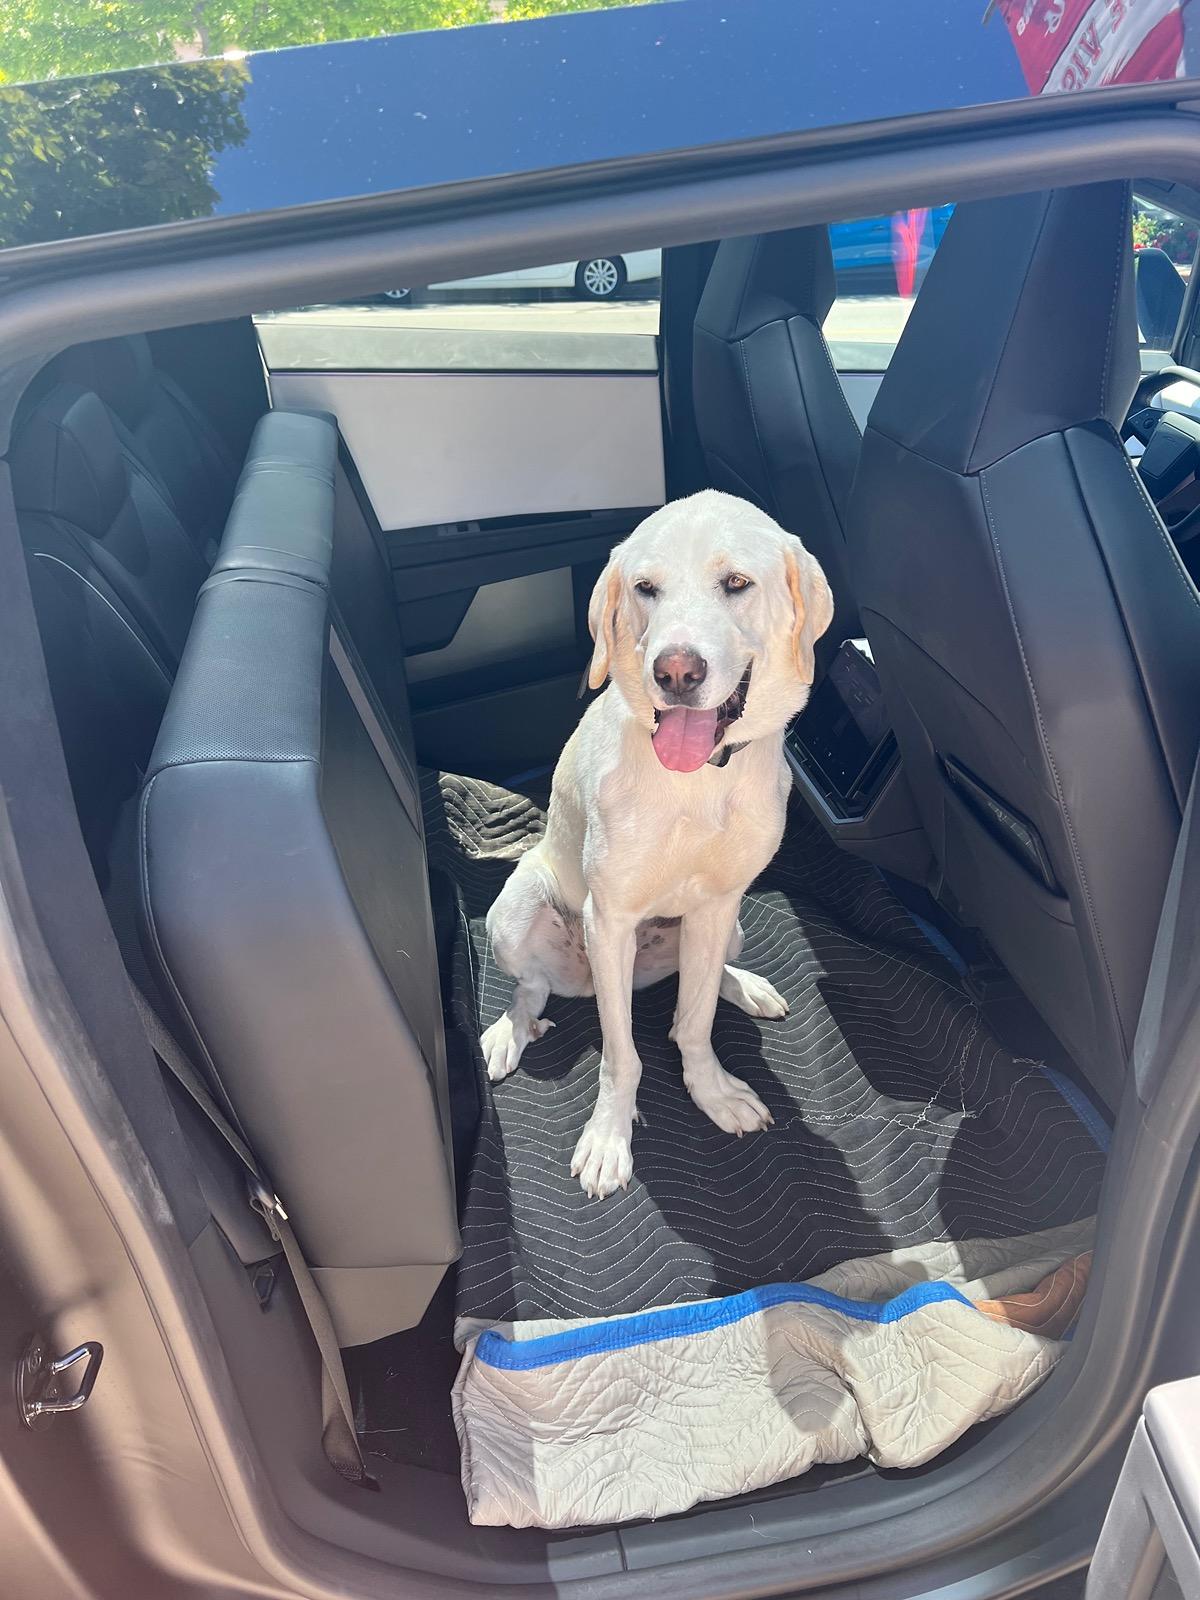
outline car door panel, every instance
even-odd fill
[[[590,646],[585,615],[590,589],[610,549],[666,498],[655,306],[510,305],[496,309],[450,302],[416,312],[363,306],[327,307],[263,318],[258,327],[275,407],[329,411],[338,417],[349,477],[387,552],[405,643],[411,704],[419,758],[429,764],[499,778],[552,762],[579,715],[578,682]]]
[[[606,509],[619,506],[662,504],[664,493],[659,392],[656,373],[296,373],[278,373],[271,382],[275,405],[334,412],[382,527],[388,531],[470,519]]]

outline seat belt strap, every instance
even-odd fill
[[[377,1490],[378,1485],[368,1472],[356,1434],[348,1384],[337,1337],[327,1303],[307,1263],[285,1211],[248,1145],[220,1108],[199,1073],[138,987],[131,982],[130,990],[146,1036],[157,1057],[240,1161],[246,1173],[251,1204],[262,1216],[284,1253],[320,1356],[322,1368],[322,1432],[325,1454],[336,1471],[346,1480]]]

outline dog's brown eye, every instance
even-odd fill
[[[654,598],[658,593],[657,586],[649,580],[644,579],[636,581],[634,587],[636,592],[647,598]]]
[[[742,574],[734,573],[727,576],[722,583],[726,594],[744,591],[751,586],[751,580]]]

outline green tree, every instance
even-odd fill
[[[176,61],[183,55],[218,56],[230,51],[253,51],[413,31],[528,18],[646,3],[642,0],[137,0],[135,0],[0,0],[0,82],[32,82]]]
[[[135,71],[89,84],[86,94],[69,82],[0,87],[0,247],[150,225],[210,214],[217,198],[210,176],[213,154],[246,138],[241,108],[247,74],[235,63],[215,62]]]
[[[487,0],[323,0],[207,0],[0,0],[0,80],[26,82],[174,61],[184,52],[212,57],[231,50],[250,51],[484,22],[495,15]]]
[[[650,3],[650,0],[509,0],[503,15],[506,20],[519,20],[586,11],[608,9]]]

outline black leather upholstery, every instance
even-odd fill
[[[1185,288],[1183,279],[1166,253],[1158,248],[1147,248],[1137,253],[1135,259],[1135,286],[1138,324],[1147,347],[1168,351],[1172,346],[1184,300]]]
[[[322,413],[270,412],[256,426],[215,562],[214,571],[245,569],[284,571],[327,587],[332,557],[334,528],[334,487],[337,452],[337,431],[335,418]]]
[[[1132,1043],[1164,888],[1200,736],[1200,601],[1116,434],[1138,377],[1127,189],[1106,184],[961,206],[948,228],[870,415],[848,524],[855,586],[887,695],[907,773],[946,884],[1102,1094],[1115,1101]],[[1053,888],[1044,884],[1021,841],[1030,826],[1044,854]],[[982,786],[983,804],[947,779],[948,763]]]
[[[24,525],[33,514],[77,546],[82,560],[98,572],[172,672],[183,650],[197,594],[209,570],[157,485],[132,469],[117,436],[110,413],[95,394],[64,382],[53,387],[24,417],[10,454],[15,501]]]
[[[365,1342],[415,1322],[458,1246],[440,1003],[423,842],[357,702],[359,686],[330,657],[328,592],[304,577],[245,568],[218,571],[206,586],[152,760],[142,800],[143,897],[148,939],[167,987],[271,1173],[329,1301],[343,1343]]]
[[[211,560],[228,514],[241,464],[234,460],[216,428],[172,378],[155,366],[147,338],[132,335],[73,347],[55,361],[55,374],[96,394],[111,412],[117,430],[133,461],[158,483],[174,513],[207,561]]]
[[[402,651],[389,570],[338,469],[336,421],[322,414],[270,413],[257,423],[213,572],[173,512],[171,494],[122,420],[145,383],[145,366],[111,359],[127,350],[119,341],[105,359],[108,401],[51,371],[24,404],[10,465],[60,731],[84,834],[127,965],[175,1022],[245,1125],[287,1201],[346,1343],[370,1339],[416,1321],[458,1245],[437,965],[413,757],[397,730],[407,725]],[[245,1222],[241,1178],[183,1108],[213,1214],[248,1262],[272,1253],[270,1240]],[[379,689],[359,664],[367,656],[387,667]],[[347,632],[339,600],[362,634]]]
[[[848,572],[843,523],[861,439],[834,368],[821,328],[837,294],[829,232],[823,226],[724,240],[718,247],[697,312],[694,329],[693,384],[696,422],[712,486],[751,499],[802,540],[822,565],[835,596],[835,620],[817,647],[818,665],[826,665],[843,639],[856,632],[857,618]]]

